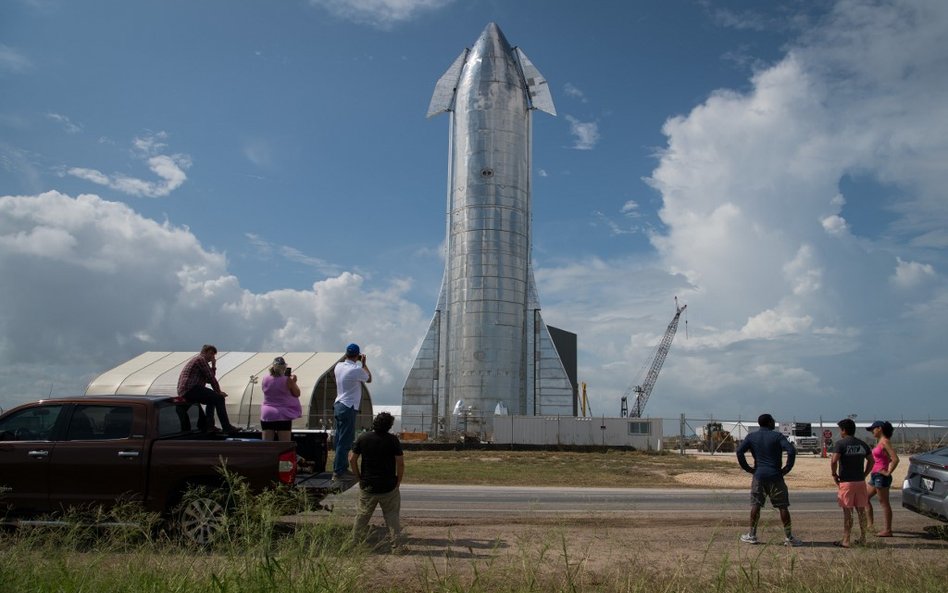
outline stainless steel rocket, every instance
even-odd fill
[[[445,112],[450,113],[447,207],[446,267],[437,309],[403,389],[402,428],[438,434],[454,428],[459,409],[464,414],[468,432],[490,432],[494,411],[525,415],[575,415],[575,377],[569,377],[549,330],[541,318],[531,261],[531,113],[536,109],[556,115],[547,82],[520,48],[512,48],[498,26],[490,22],[471,49],[463,51],[438,81],[428,109],[428,117]]]

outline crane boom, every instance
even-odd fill
[[[681,314],[688,305],[678,306],[677,297],[675,299],[676,312],[667,329],[655,353],[650,367],[643,382],[630,388],[623,397],[623,404],[634,393],[635,397],[632,409],[627,412],[625,404],[622,408],[621,415],[625,417],[626,413],[632,418],[640,418],[650,395],[658,378],[660,371],[667,356],[678,327]]]

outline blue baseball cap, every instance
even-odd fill
[[[360,355],[360,347],[354,343],[350,343],[346,349],[346,356],[356,356]]]

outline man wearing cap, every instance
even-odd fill
[[[847,548],[851,546],[851,533],[853,524],[852,509],[856,509],[860,526],[860,539],[855,543],[860,544],[866,543],[868,495],[865,479],[871,473],[873,460],[870,447],[863,441],[855,437],[855,422],[850,418],[844,418],[837,423],[840,429],[841,439],[835,443],[831,463],[832,475],[839,488],[837,497],[844,516],[844,539],[834,542],[836,546]]]
[[[332,478],[333,482],[342,482],[348,471],[348,455],[354,439],[356,421],[362,397],[362,384],[371,382],[372,376],[366,364],[366,356],[361,353],[359,345],[352,343],[347,346],[345,359],[335,365],[334,372],[338,394],[334,404],[335,431],[334,444],[335,449]]]
[[[763,414],[758,417],[759,430],[748,434],[736,452],[738,462],[745,471],[752,474],[750,528],[749,532],[741,536],[741,541],[750,544],[758,544],[757,531],[761,508],[769,497],[772,506],[778,509],[783,524],[785,536],[784,546],[802,546],[803,542],[792,534],[788,489],[783,477],[791,471],[795,461],[795,450],[784,435],[774,430],[776,424],[774,418],[769,414]],[[755,461],[753,468],[748,463],[745,454],[749,449]],[[786,465],[782,463],[783,451],[787,453]]]

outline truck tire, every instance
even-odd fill
[[[227,511],[224,505],[211,494],[202,493],[197,495],[186,496],[176,511],[174,519],[174,530],[177,535],[189,543],[201,546],[212,544],[222,533],[224,529],[224,521]]]

